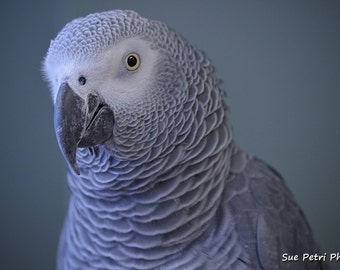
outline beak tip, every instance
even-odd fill
[[[67,163],[68,164],[70,169],[74,171],[77,175],[80,175],[80,170],[77,163],[76,156],[76,149],[71,148],[66,148],[67,146],[61,144],[60,147],[60,148]]]
[[[75,173],[79,176],[80,175],[80,171],[78,166],[76,165],[78,164],[74,164],[71,166]]]

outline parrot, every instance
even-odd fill
[[[306,255],[322,254],[302,210],[280,174],[273,168],[255,155],[242,150],[235,142],[228,117],[229,109],[226,104],[226,94],[222,87],[222,80],[216,77],[215,68],[204,52],[197,48],[164,22],[146,18],[131,10],[110,10],[90,14],[67,23],[51,42],[42,64],[43,76],[51,93],[54,109],[54,127],[58,145],[67,165],[67,183],[70,193],[67,214],[61,231],[56,259],[57,269],[151,269],[172,270],[279,269],[328,269],[325,261],[307,259]]]

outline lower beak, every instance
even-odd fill
[[[62,83],[59,89],[55,104],[54,121],[55,130],[59,146],[64,156],[68,163],[79,176],[80,172],[76,159],[76,151],[78,147],[90,147],[98,144],[102,144],[112,137],[114,120],[114,116],[112,111],[107,104],[103,103],[97,95],[89,94],[85,100],[76,94],[67,83]]]

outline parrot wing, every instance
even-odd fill
[[[225,192],[225,205],[230,211],[233,216],[236,230],[240,241],[246,252],[250,254],[259,269],[266,269],[270,270],[281,269],[328,269],[326,265],[322,265],[321,262],[307,262],[302,260],[302,254],[307,253],[312,254],[319,253],[318,247],[313,240],[312,231],[307,222],[302,211],[295,201],[292,194],[284,182],[281,176],[272,168],[264,162],[241,151],[237,151],[232,157],[231,173],[226,185]],[[283,261],[283,253],[291,255],[299,255],[299,261]]]

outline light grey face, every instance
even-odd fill
[[[130,104],[144,96],[148,87],[155,77],[155,67],[159,58],[159,51],[151,48],[150,42],[137,37],[128,37],[121,40],[109,47],[99,54],[94,56],[91,55],[85,56],[81,59],[72,59],[61,61],[48,68],[47,73],[48,78],[52,81],[52,94],[55,102],[61,84],[67,82],[76,94],[84,99],[91,93],[95,91],[105,100],[105,102],[113,108],[118,107],[122,104]],[[79,81],[81,77],[85,78],[85,81]]]
[[[159,50],[155,49],[150,42],[134,34],[121,37],[117,40],[111,40],[107,42],[102,42],[104,34],[101,29],[105,27],[106,17],[83,23],[76,20],[73,28],[72,23],[68,25],[64,29],[52,43],[44,63],[45,74],[50,83],[52,95],[55,105],[55,128],[59,145],[66,159],[75,171],[79,174],[79,170],[76,160],[76,151],[78,147],[88,147],[98,144],[103,144],[113,136],[113,130],[116,121],[126,121],[119,118],[123,112],[131,112],[147,100],[156,95],[154,85],[159,84],[157,75],[162,73],[159,69],[159,63],[164,61]],[[111,31],[110,27],[121,27],[125,25],[114,25],[116,13],[107,14],[114,17],[113,22],[105,31]],[[89,48],[78,51],[76,47],[83,45]],[[79,23],[83,29],[81,33],[78,32]],[[90,31],[94,25],[99,28],[94,31]],[[72,35],[73,41],[64,41]],[[84,39],[89,38],[89,44],[84,43]],[[103,23],[102,27],[98,27],[98,23]],[[81,36],[77,42],[77,34]],[[98,43],[92,40],[98,38]]]

